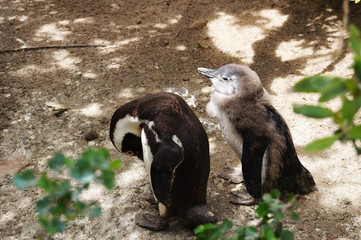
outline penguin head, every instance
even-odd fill
[[[122,152],[129,156],[135,156],[142,160],[143,160],[143,151],[142,147],[141,138],[131,133],[126,133],[124,136],[123,141],[122,139],[121,150]]]
[[[143,160],[143,152],[140,134],[141,134],[141,126],[142,124],[137,117],[132,116],[128,114],[123,117],[119,117],[119,115],[115,114],[112,119],[110,129],[110,138],[116,148],[120,151],[124,153],[129,156],[135,156]]]
[[[255,72],[248,67],[244,65],[234,64],[229,64],[221,67],[217,69],[209,69],[201,67],[197,68],[197,72],[207,77],[211,80],[212,84],[215,89],[215,91],[224,95],[233,95],[237,93],[241,92],[247,89],[253,85],[256,87],[262,86],[258,76]]]

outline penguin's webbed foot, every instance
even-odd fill
[[[255,205],[259,202],[259,199],[256,199],[251,196],[248,192],[241,191],[238,191],[234,192],[230,192],[232,196],[233,194],[234,199],[230,201],[232,204],[239,205],[244,205],[248,206]]]
[[[215,216],[209,209],[205,204],[200,204],[189,209],[187,213],[187,217],[189,220],[190,225],[193,229],[199,225],[209,223],[214,223],[218,220],[217,219]]]
[[[223,179],[227,180],[231,183],[236,184],[238,184],[244,181],[243,177],[242,170],[241,168],[230,167],[226,166],[227,167],[224,167],[225,172],[223,173],[218,174],[219,177]]]
[[[160,215],[143,214],[139,213],[140,214],[137,214],[135,218],[136,220],[136,224],[139,226],[152,231],[160,231],[165,229],[168,225],[167,221],[166,221],[160,217]]]

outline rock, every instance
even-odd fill
[[[208,21],[206,20],[198,20],[194,22],[190,25],[190,28],[194,30],[198,30],[202,29],[207,25]]]
[[[90,141],[97,139],[99,137],[98,133],[93,130],[90,131],[85,134],[85,140],[89,142]]]

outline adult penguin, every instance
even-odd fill
[[[176,216],[189,226],[194,227],[202,224],[215,222],[216,218],[206,205],[206,195],[210,166],[208,137],[199,120],[187,104],[180,96],[170,93],[160,93],[145,96],[127,103],[117,109],[112,117],[110,127],[110,139],[118,150],[131,156],[135,156],[144,161],[146,170],[148,174],[155,200],[158,204],[159,215],[142,214],[136,217],[136,222],[139,226],[156,231],[165,229],[168,224],[168,217]]]
[[[298,158],[288,126],[277,110],[272,106],[269,95],[263,87],[257,74],[246,65],[229,64],[216,69],[198,68],[197,71],[210,79],[215,90],[211,95],[211,99],[207,106],[207,111],[210,116],[218,118],[224,135],[234,151],[241,160],[242,170],[240,174],[233,173],[234,168],[227,168],[233,171],[221,175],[221,177],[237,183],[244,181],[248,194],[239,192],[233,193],[237,198],[233,203],[248,205],[254,204],[261,198],[263,194],[273,189],[279,189],[284,196],[289,192],[297,194],[306,194],[315,190],[315,183],[311,174],[301,163]]]

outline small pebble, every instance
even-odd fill
[[[85,134],[85,137],[86,141],[91,141],[97,139],[99,137],[98,133],[93,130],[90,131]]]

